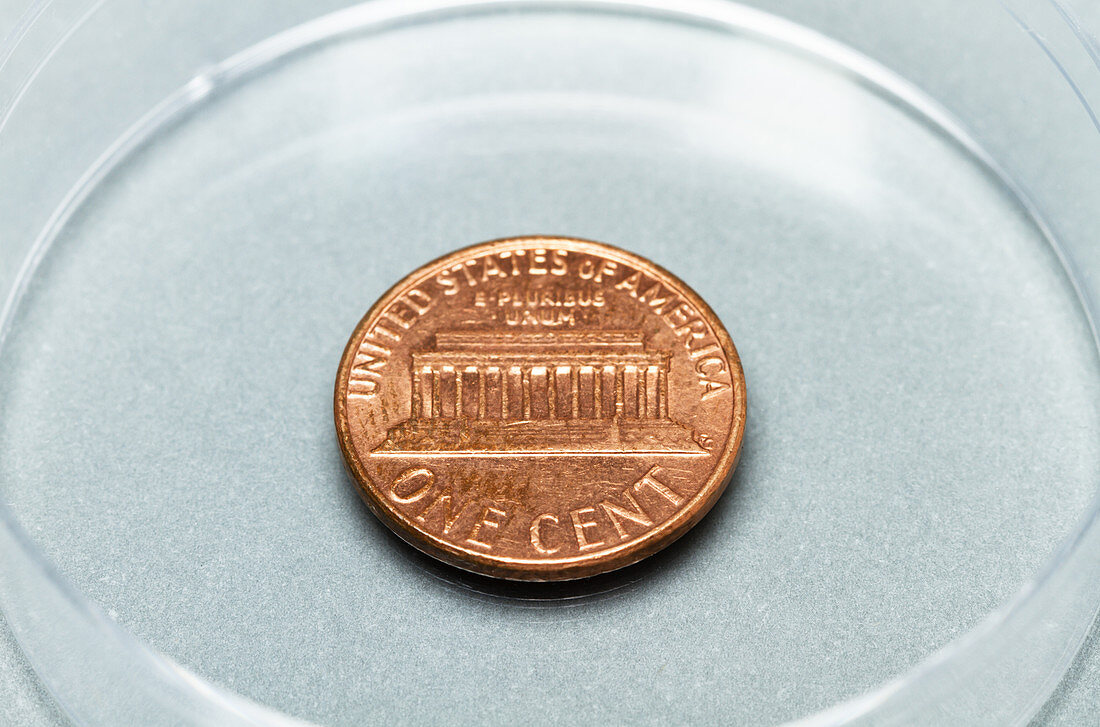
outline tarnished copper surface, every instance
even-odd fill
[[[447,563],[492,576],[526,580],[562,580],[589,576],[633,563],[663,548],[692,527],[719,498],[739,455],[746,409],[744,376],[732,340],[709,307],[680,280],[643,258],[599,242],[532,236],[470,246],[423,266],[398,283],[373,306],[353,332],[340,363],[335,394],[335,426],[348,469],[370,509],[406,541]]]

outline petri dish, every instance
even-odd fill
[[[358,5],[73,2],[38,3],[0,51],[0,271],[7,299],[0,330],[0,491],[3,495],[0,600],[16,638],[64,711],[77,724],[327,724],[532,721],[853,724],[1019,723],[1035,714],[1067,668],[1100,603],[1096,486],[1100,465],[1100,386],[1090,282],[1100,265],[1090,234],[1100,147],[1092,109],[1100,74],[1073,8],[1039,2],[985,3],[960,26],[956,9],[919,13],[899,2],[845,15],[803,5],[705,2],[374,2]],[[345,336],[369,304],[408,269],[465,243],[535,233],[595,238],[640,252],[686,280],[710,302],[738,342],[751,397],[743,457],[729,492],[698,528],[666,552],[629,569],[572,585],[501,584],[438,565],[397,542],[364,508],[343,473],[331,423],[331,385]],[[1046,113],[1026,106],[1041,91]]]

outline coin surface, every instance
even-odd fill
[[[413,546],[455,566],[495,577],[544,581],[586,577],[631,564],[667,546],[698,522],[720,496],[738,459],[746,417],[745,381],[735,346],[715,314],[687,285],[648,260],[607,244],[556,237],[526,237],[492,241],[463,249],[420,267],[388,291],[356,326],[340,362],[335,391],[335,424],[345,463],[366,504],[388,526]]]

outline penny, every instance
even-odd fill
[[[725,328],[704,301],[679,279],[640,256],[597,242],[553,237],[526,237],[487,242],[462,249],[418,268],[381,297],[354,329],[339,365],[335,395],[335,424],[344,460],[363,500],[386,525],[419,550],[455,566],[495,577],[539,581],[581,578],[629,565],[664,548],[696,524],[721,496],[739,456],[746,415],[745,381],[737,352]]]

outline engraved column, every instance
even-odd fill
[[[440,407],[439,416],[446,418],[453,418],[457,416],[458,402],[458,382],[454,366],[443,365],[439,373],[439,391]]]
[[[414,416],[424,419],[431,419],[435,414],[433,404],[434,390],[433,392],[434,373],[431,366],[421,366],[414,376],[413,386],[414,390]]]
[[[523,372],[520,366],[510,366],[507,372],[504,393],[506,400],[505,418],[510,421],[520,421],[525,418],[524,409],[524,399]]]
[[[529,373],[530,389],[530,415],[532,419],[548,419],[550,414],[549,401],[549,372],[546,366],[532,366]]]
[[[597,405],[595,393],[596,372],[593,366],[585,365],[580,367],[577,373],[577,390],[575,395],[577,400],[577,414],[579,419],[591,419],[597,417]]]
[[[555,407],[555,419],[568,419],[572,417],[573,401],[572,366],[557,366],[554,371]]]
[[[477,419],[479,414],[480,394],[480,377],[478,368],[474,366],[466,366],[461,374],[461,415],[468,419]]]
[[[653,419],[659,418],[660,414],[659,381],[659,368],[655,365],[651,365],[646,368],[645,376],[644,393],[645,408],[643,416],[646,418]]]
[[[638,367],[629,363],[622,368],[622,415],[624,418],[635,419],[639,417],[639,374]]]
[[[617,396],[616,392],[618,379],[615,365],[604,365],[599,373],[600,379],[600,400],[598,403],[600,417],[610,419],[615,417]]]
[[[502,401],[502,373],[500,368],[496,366],[490,366],[485,369],[484,386],[484,416],[488,419],[499,419],[504,415]]]
[[[660,369],[658,375],[658,396],[659,400],[658,413],[658,417],[665,420],[669,419],[668,408],[668,368],[667,362]]]

